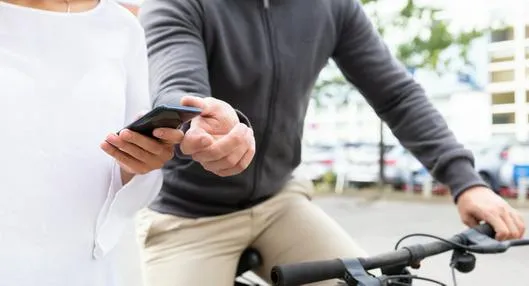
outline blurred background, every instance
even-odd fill
[[[443,116],[460,141],[473,152],[476,158],[476,168],[495,191],[506,197],[516,197],[527,173],[526,167],[529,163],[529,147],[527,141],[529,134],[529,96],[527,80],[529,76],[529,6],[527,1],[486,1],[482,2],[468,1],[436,1],[430,0],[376,1],[364,0],[364,7],[393,52],[426,91],[430,100]],[[308,111],[304,135],[303,162],[297,173],[308,177],[318,183],[331,184],[338,193],[353,187],[389,186],[398,191],[426,192],[436,195],[447,195],[447,190],[433,181],[426,170],[398,142],[389,129],[376,116],[372,109],[356,89],[345,81],[335,64],[331,62],[322,72],[314,89],[312,101]]]
[[[529,1],[525,0],[421,0],[361,0],[366,10],[390,49],[426,91],[431,102],[441,113],[461,143],[474,152],[477,170],[491,188],[521,210],[529,222],[528,203],[529,149]],[[378,253],[392,249],[393,245],[401,236],[414,232],[421,232],[447,236],[459,231],[463,228],[446,187],[436,182],[427,171],[397,140],[356,89],[345,80],[334,63],[330,61],[315,84],[306,118],[301,163],[296,173],[313,181],[316,186],[315,202],[332,216],[371,253]],[[505,254],[479,259],[476,272],[460,276],[463,285],[529,285],[527,249],[517,249]],[[422,273],[448,282],[452,280],[448,269],[449,256],[444,255],[431,260],[423,268]],[[141,1],[121,1],[131,12],[136,13]]]

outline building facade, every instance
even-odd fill
[[[378,142],[380,137],[380,120],[365,99],[356,91],[344,89],[345,90],[329,90],[328,93],[334,95],[318,103],[312,100],[307,111],[304,134],[303,138],[306,144],[334,144],[338,142]],[[491,138],[491,109],[490,96],[483,91],[476,91],[471,85],[461,82],[457,74],[446,74],[441,76],[432,71],[419,70],[415,72],[415,79],[423,86],[430,101],[441,114],[458,139],[463,142],[485,142]],[[384,125],[384,141],[389,144],[396,144],[397,140],[388,127]],[[348,94],[347,102],[343,101],[344,96],[340,96],[339,92]]]
[[[528,82],[529,76],[529,27],[527,24],[526,13],[523,1],[518,4],[523,7],[517,7],[509,19],[509,27],[499,30],[493,31],[490,36],[488,47],[488,78],[487,91],[490,95],[491,99],[491,108],[492,130],[493,134],[497,136],[508,137],[522,141],[529,140],[529,86]]]

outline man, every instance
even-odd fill
[[[391,55],[366,16],[358,0],[147,0],[140,10],[140,19],[146,31],[149,52],[154,104],[182,104],[203,108],[205,113],[192,121],[180,147],[182,153],[165,167],[165,181],[160,196],[140,218],[140,234],[149,286],[205,285],[228,286],[233,285],[235,270],[240,253],[248,246],[256,247],[263,255],[264,265],[257,273],[267,280],[272,265],[302,261],[366,255],[336,223],[310,201],[311,183],[292,178],[292,172],[300,162],[302,129],[310,92],[318,74],[330,58],[334,59],[347,79],[359,89],[378,114],[389,126],[399,139],[439,180],[450,187],[462,219],[469,227],[483,220],[492,223],[500,239],[519,237],[524,233],[524,224],[520,215],[503,200],[492,192],[474,171],[472,154],[457,142],[440,115],[430,104],[423,90]],[[331,280],[317,285],[334,285]]]

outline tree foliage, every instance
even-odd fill
[[[410,41],[398,45],[396,53],[396,57],[400,60],[407,66],[418,68],[426,68],[438,71],[446,67],[450,64],[450,57],[441,61],[440,57],[444,51],[451,47],[457,48],[459,52],[459,57],[465,64],[469,64],[468,55],[469,47],[473,40],[483,36],[485,30],[476,28],[469,31],[462,31],[454,32],[449,30],[449,21],[441,18],[442,10],[435,7],[420,6],[416,4],[414,0],[407,0],[405,5],[399,12],[398,17],[394,18],[393,26],[403,29],[409,26],[414,19],[418,19],[422,20],[424,33],[414,35]],[[375,0],[364,0],[363,3],[378,2]]]

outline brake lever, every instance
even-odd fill
[[[474,229],[469,229],[458,235],[462,239],[469,245],[467,249],[473,252],[483,254],[491,254],[502,253],[507,251],[510,245],[506,242],[501,242],[490,237]]]
[[[344,280],[348,285],[363,286],[382,286],[383,284],[381,277],[373,277],[364,269],[362,265],[358,259],[346,259],[348,260],[341,260],[345,267]]]

